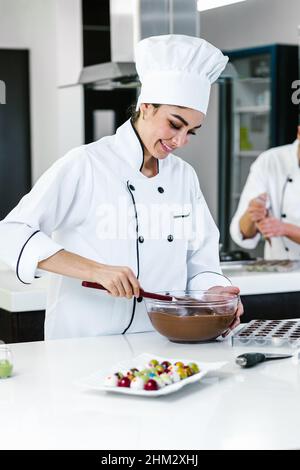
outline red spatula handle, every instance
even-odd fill
[[[143,289],[140,289],[140,297],[150,298],[158,300],[168,301],[172,301],[172,296],[153,293],[144,291]],[[86,287],[93,288],[102,290],[107,291],[105,287],[100,284],[94,282],[84,281],[83,281],[81,286]]]

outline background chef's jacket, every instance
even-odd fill
[[[235,243],[243,248],[250,249],[254,249],[257,245],[261,238],[261,234],[257,233],[255,237],[248,239],[244,239],[240,230],[239,221],[247,209],[250,200],[265,192],[269,194],[269,200],[268,207],[270,215],[285,222],[300,226],[300,173],[298,157],[298,149],[299,141],[297,140],[292,144],[273,148],[261,154],[251,166],[250,172],[241,196],[237,210],[232,220],[230,227],[230,234]],[[264,250],[264,255],[265,259],[300,259],[300,245],[292,241],[285,237],[273,237],[270,244],[265,241]]]
[[[33,188],[8,215],[0,224],[0,258],[13,269],[21,282],[28,283],[45,272],[36,268],[38,263],[63,249],[104,264],[129,266],[138,278],[142,287],[150,291],[196,289],[227,284],[219,274],[197,275],[204,271],[213,271],[221,274],[218,249],[219,234],[200,190],[198,179],[192,166],[172,154],[159,162],[159,173],[154,177],[148,178],[140,172],[143,162],[143,149],[131,121],[126,121],[115,134],[72,150],[54,164],[38,181]],[[147,331],[153,329],[146,312],[144,302],[139,302],[135,299],[116,298],[98,290],[83,288],[80,280],[50,273],[50,285],[47,300],[45,331],[45,339]],[[185,236],[175,236],[184,229]]]

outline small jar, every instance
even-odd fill
[[[1,344],[0,345],[0,379],[10,377],[12,374],[13,369],[13,365],[12,354],[10,349],[7,345]]]

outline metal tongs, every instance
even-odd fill
[[[242,354],[237,357],[235,362],[240,366],[244,368],[249,368],[254,366],[260,363],[271,360],[275,360],[287,358],[291,358],[293,356],[291,355],[283,354],[261,353],[254,352],[252,353],[246,353]]]

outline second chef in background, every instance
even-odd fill
[[[264,258],[277,260],[288,259],[300,259],[300,126],[299,126],[296,140],[291,144],[271,149],[261,154],[253,164],[241,196],[238,208],[231,223],[230,230],[232,239],[240,246],[247,249],[254,249],[263,236],[265,240]]]

